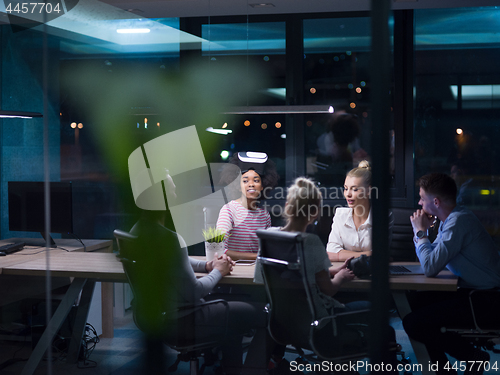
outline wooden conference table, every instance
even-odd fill
[[[112,282],[127,282],[122,265],[114,253],[66,251],[55,249],[51,249],[50,254],[49,268],[44,251],[27,257],[21,254],[33,250],[24,250],[18,254],[13,254],[0,258],[0,271],[1,275],[44,276],[48,268],[54,277],[73,277],[74,279],[33,352],[23,370],[22,375],[33,373],[47,348],[48,339],[53,337],[68,314],[75,300],[81,293],[79,307],[76,315],[73,332],[67,358],[68,362],[77,362],[79,349],[86,322],[90,301],[94,287],[95,281]],[[403,318],[410,310],[406,299],[405,290],[412,290],[456,291],[458,279],[448,272],[442,272],[435,278],[428,278],[422,275],[402,276],[394,276],[390,278],[390,287],[395,299],[397,307]],[[245,285],[253,285],[254,265],[237,264],[232,273],[221,280],[220,284]],[[412,342],[416,357],[425,370],[428,356],[424,346],[417,342]],[[371,281],[357,279],[345,285],[345,290],[369,290]],[[205,257],[193,257],[201,260]],[[196,274],[200,277],[206,274]]]

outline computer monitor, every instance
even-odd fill
[[[44,192],[44,182],[19,181],[8,181],[8,188],[9,231],[40,232],[43,237],[51,247],[56,247],[55,243],[49,233],[45,233],[45,215]],[[50,233],[73,233],[72,199],[72,188],[70,182],[50,182]]]

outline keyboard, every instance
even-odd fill
[[[19,242],[10,244],[0,246],[0,253],[9,254],[19,251],[23,249],[25,245],[25,242]]]

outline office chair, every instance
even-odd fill
[[[410,220],[410,216],[414,213],[415,209],[411,208],[391,208],[393,220],[392,235],[389,252],[392,261],[417,261],[413,238],[414,235]]]
[[[500,322],[497,320],[491,321],[491,319],[487,319],[481,314],[481,310],[475,306],[479,298],[486,298],[491,301],[495,300],[500,302],[500,289],[483,290],[472,290],[469,294],[469,301],[473,319],[473,327],[441,327],[442,332],[455,332],[462,337],[470,340],[476,347],[481,348],[487,351],[491,351],[495,353],[500,353],[500,349],[495,348],[496,345],[500,344]]]
[[[261,251],[258,261],[262,268],[265,285],[269,300],[269,333],[278,344],[294,346],[301,355],[306,348],[314,353],[314,358],[308,357],[309,360],[318,361],[327,360],[336,363],[367,357],[367,348],[365,339],[366,325],[353,323],[348,323],[357,317],[361,320],[366,315],[367,311],[334,314],[330,315],[321,310],[322,303],[314,303],[320,298],[318,292],[312,288],[306,272],[306,260],[304,256],[303,237],[301,233],[291,233],[287,232],[258,230],[256,233],[259,238]]]
[[[120,230],[114,230],[114,235],[117,240],[119,252],[118,257],[122,263],[128,281],[131,287],[134,299],[132,303],[134,321],[137,326],[153,344],[147,347],[154,347],[154,342],[161,341],[171,348],[179,352],[175,363],[169,367],[169,371],[175,371],[180,361],[190,362],[190,375],[202,375],[205,367],[214,364],[213,351],[221,344],[221,339],[214,340],[208,339],[204,341],[195,340],[186,333],[189,329],[184,330],[185,327],[170,327],[167,322],[173,322],[167,317],[173,313],[168,313],[164,305],[165,296],[168,292],[168,282],[165,278],[168,269],[160,264],[163,262],[156,257],[148,257],[145,244],[139,242],[138,237]],[[213,300],[200,305],[222,303],[227,307],[227,302],[223,300]],[[203,355],[204,363],[199,368],[199,359]],[[176,309],[176,313],[191,306],[190,306]],[[228,318],[228,309],[226,309],[226,323]],[[228,333],[226,327],[225,338]]]

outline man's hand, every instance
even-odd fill
[[[425,232],[432,224],[434,220],[434,216],[427,214],[424,210],[420,209],[416,211],[413,214],[410,218],[414,233],[416,233],[421,230]]]

